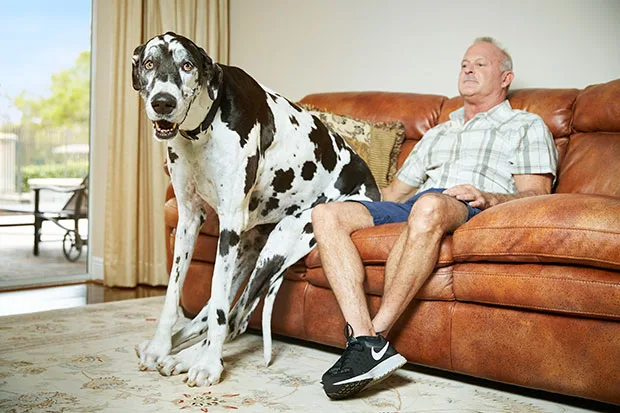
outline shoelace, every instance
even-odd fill
[[[337,372],[343,372],[347,367],[347,362],[351,354],[351,351],[362,351],[363,347],[361,343],[354,337],[354,333],[353,329],[349,323],[347,322],[344,329],[344,334],[347,340],[347,346],[345,351],[343,355],[333,367]]]

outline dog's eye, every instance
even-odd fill
[[[152,61],[151,60],[147,60],[144,64],[145,69],[149,70],[153,69],[154,66]]]
[[[187,72],[188,72],[192,70],[194,66],[193,65],[193,64],[189,62],[185,62],[184,64],[183,62],[182,69]]]

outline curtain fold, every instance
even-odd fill
[[[109,67],[116,82],[112,86],[112,103],[110,107],[110,132],[108,138],[108,163],[107,167],[104,248],[104,283],[108,286],[134,287],[139,284],[156,285],[166,285],[168,281],[166,265],[164,214],[165,190],[169,180],[164,171],[163,164],[166,152],[166,143],[153,140],[151,123],[146,116],[143,103],[137,92],[131,86],[131,58],[134,48],[156,35],[169,31],[186,36],[205,49],[215,61],[227,64],[229,31],[228,20],[229,0],[112,0],[112,6],[116,12],[112,37],[112,60]]]

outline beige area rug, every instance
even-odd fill
[[[274,359],[270,367],[264,367],[262,359],[262,338],[254,333],[246,333],[227,345],[224,352],[225,372],[221,383],[212,387],[190,388],[183,383],[183,376],[164,377],[155,372],[142,372],[138,370],[134,346],[153,334],[164,297],[148,298],[0,318],[0,412],[230,412],[234,411],[263,412],[576,412],[585,410],[425,374],[402,368],[387,380],[354,399],[345,401],[331,401],[325,395],[320,384],[320,376],[337,359],[339,351],[332,352],[298,342],[274,341]]]

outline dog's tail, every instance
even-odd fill
[[[278,276],[271,285],[265,297],[262,315],[262,322],[263,344],[265,366],[268,367],[270,363],[272,354],[271,322],[273,306],[276,296],[284,278],[283,276]]]

